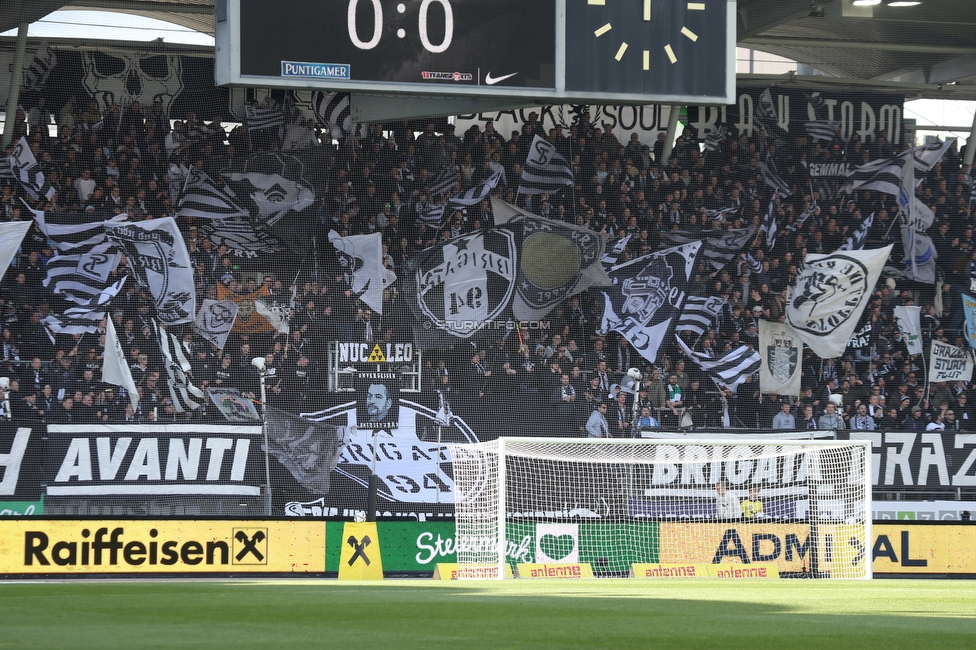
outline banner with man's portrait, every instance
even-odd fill
[[[380,429],[389,431],[399,427],[399,378],[397,372],[358,372],[357,377],[357,428],[365,430],[373,430]]]

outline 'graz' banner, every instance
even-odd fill
[[[0,424],[0,502],[19,501],[36,501],[42,493],[41,481],[42,471],[44,426],[18,426],[7,424]]]
[[[870,465],[873,473],[872,482],[875,488],[970,488],[976,487],[976,433],[909,432],[851,431],[848,436],[854,440],[870,440],[872,444],[872,457]],[[840,437],[845,437],[842,432],[838,432]]]
[[[89,497],[160,497],[190,495],[209,495],[259,496],[265,479],[264,458],[262,451],[262,428],[258,426],[223,426],[196,424],[162,425],[49,425],[45,464],[48,496]]]
[[[714,131],[719,123],[727,123],[733,136],[738,137],[744,134],[750,137],[763,128],[776,140],[792,143],[798,136],[828,142],[834,133],[846,142],[855,134],[859,135],[862,142],[873,142],[882,131],[891,144],[900,144],[903,139],[903,116],[905,99],[903,95],[856,92],[815,91],[798,88],[773,87],[764,89],[737,88],[738,100],[734,105],[713,107],[688,106],[689,125],[697,129],[702,136]]]
[[[945,382],[971,381],[974,364],[971,350],[961,348],[933,340],[930,349],[930,374],[929,381],[934,382]]]

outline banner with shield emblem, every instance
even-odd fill
[[[803,344],[799,336],[789,324],[760,320],[758,329],[759,351],[763,362],[760,371],[760,390],[764,393],[780,395],[799,396],[801,387]]]

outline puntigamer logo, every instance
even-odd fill
[[[101,567],[127,567],[158,566],[162,572],[167,566],[174,568],[203,565],[213,567],[224,567],[240,565],[266,565],[268,561],[269,536],[267,528],[233,528],[229,538],[169,539],[156,528],[150,528],[145,535],[127,535],[125,526],[114,527],[82,528],[79,535],[53,536],[41,530],[28,530],[24,532],[24,566]]]

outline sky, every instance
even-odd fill
[[[162,37],[164,42],[211,46],[215,43],[212,37],[175,24],[157,20],[106,11],[72,11],[56,11],[33,24],[28,29],[28,36],[42,38],[76,38],[139,41],[152,41]],[[915,100],[905,104],[905,117],[915,119],[918,125],[960,126],[965,127],[965,131],[949,132],[920,129],[919,137],[926,135],[937,135],[942,138],[956,136],[966,140],[976,112],[976,102],[940,100]],[[758,52],[757,57],[776,58],[779,65],[782,59]],[[740,49],[738,58],[748,57],[747,51]],[[16,29],[1,34],[5,36],[16,36]]]

